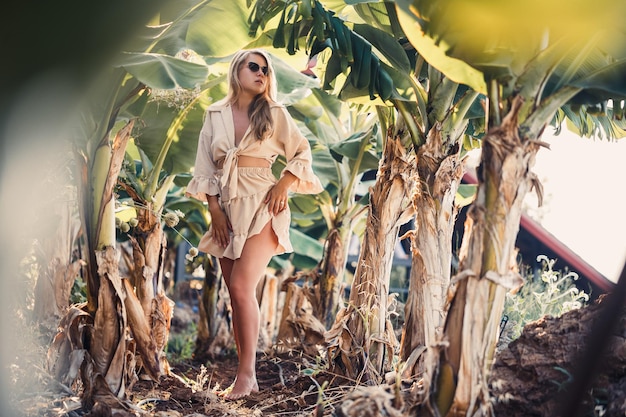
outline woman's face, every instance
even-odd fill
[[[264,93],[266,91],[268,78],[267,76],[268,68],[267,60],[262,56],[253,53],[248,55],[244,63],[240,69],[238,75],[239,80],[242,90],[254,96]]]

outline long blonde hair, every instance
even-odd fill
[[[243,50],[236,53],[231,61],[228,76],[229,89],[227,98],[227,102],[231,104],[235,103],[242,89],[238,75],[240,70],[247,60],[250,54],[255,54],[264,58],[267,62],[268,70],[266,77],[267,81],[265,91],[255,97],[248,110],[248,115],[250,119],[251,129],[259,140],[262,140],[272,133],[272,119],[270,109],[270,104],[276,101],[277,91],[275,73],[269,56],[265,51],[258,49],[252,49],[250,50]]]

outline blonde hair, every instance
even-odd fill
[[[241,68],[245,65],[249,55],[254,54],[261,56],[266,60],[268,69],[266,77],[267,81],[265,91],[255,97],[248,110],[252,131],[259,140],[263,140],[272,133],[272,119],[270,109],[270,104],[276,101],[277,91],[275,73],[269,56],[265,51],[258,49],[252,49],[250,50],[243,50],[236,53],[231,61],[228,76],[229,92],[228,90],[227,102],[231,104],[236,102],[242,89],[238,74]]]

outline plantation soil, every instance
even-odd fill
[[[491,392],[494,398],[494,407],[497,417],[561,416],[562,406],[576,400],[579,416],[626,417],[626,305],[622,304],[622,312],[608,318],[601,316],[601,309],[607,305],[605,298],[584,308],[571,311],[558,318],[545,317],[526,325],[520,337],[512,342],[497,355],[491,375]],[[573,398],[570,394],[574,378],[584,367],[592,364],[594,360],[598,360],[592,378],[580,378],[587,385],[581,397]],[[608,340],[593,340],[593,330],[604,325],[612,327]],[[589,352],[589,345],[596,341],[597,347]]]
[[[155,416],[161,417],[172,416],[216,417],[221,416],[286,416],[309,415],[315,410],[318,397],[318,383],[301,371],[303,367],[298,357],[268,357],[260,354],[257,364],[258,381],[260,391],[245,399],[234,401],[227,401],[217,395],[218,391],[230,385],[235,376],[237,363],[236,357],[221,358],[215,362],[178,364],[172,371],[172,375],[163,377],[158,385],[150,381],[139,381],[133,388],[130,399]]]
[[[236,369],[236,356],[227,356],[205,361],[188,361],[174,364],[170,374],[161,378],[160,383],[144,380],[137,381],[127,390],[126,397],[131,407],[126,411],[95,407],[91,410],[82,409],[77,395],[63,390],[39,366],[28,375],[44,382],[44,388],[28,391],[33,386],[19,385],[22,392],[14,400],[15,411],[10,417],[56,416],[63,417],[115,417],[145,416],[155,417],[280,416],[351,416],[416,415],[389,408],[395,405],[392,387],[382,386],[369,389],[357,389],[356,384],[325,372],[316,359],[293,352],[280,355],[258,354],[257,373],[260,392],[238,401],[226,401],[215,393],[232,383]],[[520,338],[512,342],[497,354],[490,380],[493,410],[497,417],[557,416],[560,405],[567,401],[580,400],[579,416],[624,417],[626,413],[626,310],[613,318],[615,325],[610,340],[599,361],[599,372],[589,384],[582,398],[568,398],[567,393],[578,366],[587,360],[583,358],[591,329],[596,325],[602,303],[569,312],[559,318],[545,317],[526,326]],[[409,387],[402,385],[403,405],[409,404]],[[381,405],[387,409],[380,412]]]
[[[228,357],[207,363],[203,371],[201,363],[177,364],[173,372],[193,381],[203,372],[207,391],[195,393],[178,378],[165,377],[159,386],[146,382],[137,383],[132,392],[138,401],[155,396],[160,399],[152,404],[154,416],[226,416],[231,415],[280,416],[347,415],[340,408],[350,391],[354,390],[354,385],[315,369],[314,359],[293,354],[274,357],[258,355],[258,373],[260,392],[244,400],[230,402],[217,397],[213,392],[230,384],[234,377],[236,366],[236,357]],[[502,417],[555,416],[565,401],[574,401],[565,394],[585,353],[589,334],[597,319],[602,302],[578,310],[572,311],[559,318],[545,317],[526,326],[521,337],[499,352],[491,374],[490,382],[495,416]],[[603,357],[599,362],[599,372],[589,384],[584,397],[580,399],[579,413],[586,416],[625,417],[626,410],[626,308],[618,320]],[[329,383],[325,389],[320,388],[325,382]]]

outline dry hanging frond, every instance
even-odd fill
[[[159,360],[156,354],[156,344],[152,335],[150,327],[146,320],[141,304],[134,292],[129,280],[124,279],[125,304],[128,317],[128,322],[136,347],[140,354],[144,368],[150,377],[154,380],[158,380],[160,373]]]
[[[93,321],[91,316],[80,308],[73,306],[59,324],[59,329],[47,353],[47,362],[48,370],[54,375],[55,379],[67,385],[72,385],[78,376],[78,370],[82,364],[85,354],[73,353],[86,351],[82,343],[85,338],[84,332],[92,325]]]
[[[312,307],[306,295],[302,289],[294,283],[287,284],[287,294],[284,305],[277,339],[280,346],[287,349],[299,349],[312,356],[318,356],[320,347],[325,344],[324,335],[326,330],[324,326],[313,314]]]

